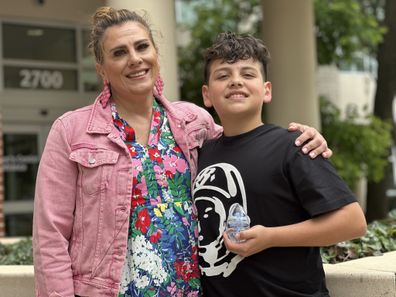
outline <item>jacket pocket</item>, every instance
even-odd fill
[[[71,152],[69,159],[77,163],[79,168],[80,176],[79,180],[81,184],[82,191],[85,195],[92,196],[104,191],[107,187],[114,166],[117,162],[119,155],[117,152],[101,149],[80,148]]]

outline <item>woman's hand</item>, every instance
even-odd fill
[[[298,146],[304,144],[302,150],[304,154],[308,154],[312,159],[321,154],[325,158],[329,158],[333,155],[332,150],[327,147],[327,143],[325,139],[315,128],[305,125],[298,123],[293,122],[289,124],[288,131],[295,131],[299,130],[303,133],[296,139],[295,144]]]

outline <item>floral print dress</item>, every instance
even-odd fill
[[[154,99],[152,122],[147,146],[143,146],[136,142],[133,128],[119,116],[114,103],[111,104],[112,113],[114,124],[121,133],[122,138],[127,146],[132,159],[133,173],[133,191],[131,199],[131,207],[127,251],[120,286],[119,297],[184,296],[194,297],[201,295],[199,275],[197,239],[198,233],[197,221],[191,198],[191,179],[189,166],[181,150],[176,143],[169,126],[164,108]]]

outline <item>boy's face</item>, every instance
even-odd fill
[[[202,87],[202,91],[205,107],[214,107],[221,120],[231,119],[237,115],[239,119],[243,114],[250,118],[253,116],[257,117],[261,120],[261,111],[263,103],[269,103],[271,100],[271,82],[265,82],[263,77],[260,63],[251,59],[241,60],[231,64],[217,60],[213,61],[209,69],[209,79],[208,84]]]

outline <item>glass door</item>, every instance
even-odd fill
[[[6,236],[30,236],[32,233],[32,226],[33,204],[36,176],[40,157],[48,130],[48,128],[43,126],[21,125],[4,125],[3,130],[4,156],[4,213],[6,229]]]

